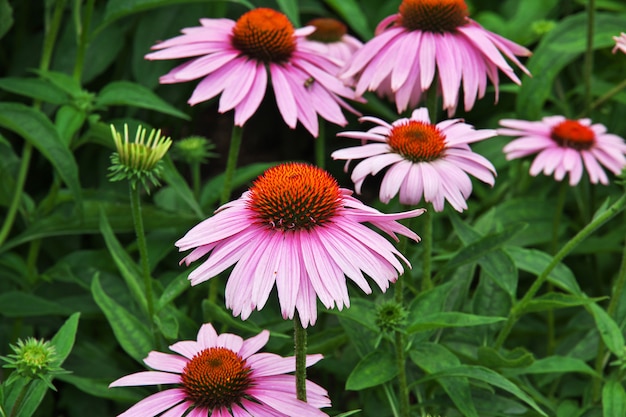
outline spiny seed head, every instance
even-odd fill
[[[458,27],[466,24],[468,15],[467,6],[463,0],[404,0],[399,7],[400,19],[400,24],[409,30],[417,30],[437,33],[454,32]]]
[[[445,137],[435,125],[419,121],[411,120],[400,124],[394,125],[389,134],[387,142],[391,149],[405,158],[413,162],[425,162],[434,160],[440,157],[445,148]]]

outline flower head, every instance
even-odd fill
[[[265,304],[274,285],[276,286],[283,318],[293,318],[296,308],[303,326],[315,323],[317,317],[316,302],[317,296],[326,308],[350,306],[345,275],[367,293],[372,291],[363,273],[367,274],[384,292],[404,269],[399,259],[409,264],[389,241],[362,223],[368,222],[397,239],[396,232],[418,241],[420,237],[395,220],[418,216],[424,210],[417,210],[396,214],[384,214],[365,205],[351,196],[351,191],[339,187],[335,179],[322,169],[303,163],[285,163],[269,169],[256,180],[250,189],[238,199],[226,204],[217,210],[215,215],[198,224],[176,243],[181,251],[195,249],[182,260],[188,264],[208,254],[208,258],[189,275],[192,285],[211,279],[235,263],[225,288],[226,305],[233,310],[233,314],[246,319],[255,308],[260,310]]]
[[[376,30],[377,35],[356,52],[349,66],[341,76],[346,78],[357,77],[356,91],[359,95],[368,90],[377,92],[395,99],[398,112],[404,111],[408,106],[415,107],[421,98],[423,92],[429,89],[437,74],[439,87],[443,98],[443,107],[451,115],[457,107],[459,88],[463,84],[465,110],[471,110],[477,97],[482,98],[486,92],[487,78],[494,84],[496,91],[496,101],[498,96],[498,69],[518,85],[520,81],[502,55],[506,56],[524,72],[530,74],[515,56],[530,56],[527,49],[485,29],[468,17],[467,6],[463,0],[403,0],[399,8],[399,13],[388,17],[381,21]]]
[[[497,135],[493,129],[476,130],[459,119],[445,121],[431,125],[427,109],[421,108],[415,110],[410,118],[402,118],[390,124],[376,117],[363,117],[360,121],[370,121],[378,125],[366,132],[341,132],[337,136],[367,140],[375,142],[359,146],[335,151],[332,155],[333,159],[347,160],[346,171],[350,160],[364,158],[353,170],[351,177],[358,194],[367,175],[375,175],[385,168],[389,167],[381,183],[379,195],[381,202],[388,203],[397,193],[402,204],[417,204],[423,196],[426,202],[431,202],[436,211],[443,211],[445,199],[459,212],[467,208],[466,200],[472,192],[472,185],[468,173],[490,185],[494,184],[495,169],[489,161],[480,155],[472,152],[468,144]]]
[[[196,341],[180,341],[169,347],[175,354],[151,351],[144,362],[155,371],[140,372],[123,377],[111,383],[109,387],[173,384],[177,386],[147,397],[119,416],[164,417],[200,416],[211,417],[236,417],[243,416],[276,417],[298,416],[309,417],[327,416],[318,409],[331,406],[326,390],[307,380],[308,403],[296,399],[295,376],[286,374],[295,370],[295,357],[283,357],[270,353],[257,353],[268,341],[269,333],[266,329],[258,335],[246,340],[237,335],[226,333],[218,335],[211,324],[204,324],[199,330]],[[322,359],[322,355],[307,355],[306,365],[310,366]]]
[[[607,133],[606,127],[601,124],[592,124],[590,119],[569,120],[562,116],[545,117],[540,121],[531,121],[504,119],[499,122],[504,128],[498,129],[498,134],[518,137],[503,148],[508,160],[524,157],[533,154],[538,153],[530,168],[530,174],[535,176],[542,172],[546,175],[554,175],[555,179],[561,181],[569,172],[569,183],[573,186],[580,182],[585,167],[592,183],[608,184],[608,179],[602,165],[617,176],[626,165],[626,144],[622,138],[613,134]]]
[[[173,157],[184,161],[189,164],[195,164],[206,163],[209,158],[214,158],[218,156],[216,153],[212,152],[216,146],[207,138],[200,136],[191,136],[179,140],[175,143],[173,149],[174,153]]]
[[[67,372],[58,366],[58,359],[55,348],[50,341],[40,340],[30,337],[24,341],[19,339],[15,345],[9,345],[14,353],[10,354],[6,357],[0,357],[6,364],[2,367],[15,369],[15,372],[9,377],[8,382],[10,384],[19,377],[30,379],[42,379],[51,389],[55,389],[51,382],[52,376]]]
[[[139,125],[133,142],[129,138],[128,125],[124,124],[124,139],[112,124],[111,129],[117,152],[113,153],[111,157],[112,166],[108,169],[112,172],[109,175],[111,181],[129,180],[134,189],[139,182],[148,189],[146,182],[150,182],[155,185],[159,185],[159,178],[161,170],[161,161],[164,156],[172,144],[170,137],[161,137],[161,131],[152,129],[146,141],[146,129]]]
[[[268,69],[271,76],[271,83],[279,110],[286,124],[293,129],[299,120],[314,137],[318,134],[318,115],[331,122],[341,125],[347,124],[340,107],[351,109],[341,98],[355,99],[354,92],[335,77],[339,66],[315,48],[304,38],[315,30],[314,26],[295,29],[284,14],[269,8],[256,8],[242,15],[236,22],[228,19],[200,19],[202,26],[183,29],[182,35],[157,44],[152,48],[160,50],[146,55],[146,59],[167,59],[197,57],[177,67],[160,78],[161,83],[179,83],[202,78],[188,102],[192,105],[208,100],[220,94],[219,113],[235,109],[235,124],[242,126],[257,110],[266,92],[268,81]]]
[[[347,26],[338,20],[331,18],[317,18],[308,22],[306,26],[315,26],[315,31],[307,36],[307,40],[317,43],[322,45],[324,54],[335,59],[338,64],[342,66],[348,62],[356,51],[363,46],[362,42],[347,33]]]
[[[619,50],[626,54],[626,33],[622,32],[619,37],[615,36],[613,38],[616,43],[612,51],[614,54]]]

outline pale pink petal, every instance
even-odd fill
[[[188,362],[186,358],[176,355],[168,354],[155,351],[151,351],[148,355],[149,356],[144,359],[144,363],[153,369],[160,371],[170,372],[181,373]]]
[[[165,372],[148,371],[144,371],[125,376],[115,381],[109,385],[109,387],[132,386],[159,385],[157,384],[177,384],[181,382],[181,378],[180,374],[169,373]]]
[[[170,389],[152,395],[142,400],[126,411],[117,417],[153,417],[174,406],[185,399],[185,393],[180,389]]]

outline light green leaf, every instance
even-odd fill
[[[337,12],[338,15],[347,22],[350,27],[363,39],[371,39],[374,35],[373,29],[370,27],[366,16],[360,7],[358,2],[354,0],[323,0],[327,5]]]
[[[183,271],[166,286],[164,290],[156,304],[156,311],[158,312],[173,301],[180,295],[191,288],[191,285],[187,278],[189,271]]]
[[[440,312],[437,313],[426,315],[416,318],[407,329],[407,333],[410,334],[422,331],[441,328],[460,327],[466,327],[492,324],[506,320],[506,318],[502,317],[479,316],[471,314],[456,312]]]
[[[606,298],[607,297],[592,298],[582,297],[580,296],[554,292],[550,292],[535,298],[526,304],[525,308],[519,313],[525,313],[543,311],[577,306],[590,304]]]
[[[346,318],[348,318],[374,332],[379,332],[380,330],[376,324],[376,305],[372,300],[361,298],[354,298],[351,302],[351,306],[341,311],[333,309],[327,311],[327,313],[334,314]]]
[[[596,304],[594,303],[586,306],[587,309],[594,318],[598,330],[602,339],[609,350],[618,357],[622,357],[624,353],[625,339],[618,325],[608,314],[605,310]]]
[[[80,314],[81,313],[74,313],[69,317],[53,337],[51,342],[55,347],[57,358],[56,366],[61,366],[70,353],[74,345]]]
[[[69,147],[75,134],[82,126],[86,118],[86,113],[71,105],[63,105],[58,110],[55,117],[55,124],[64,144]]]
[[[157,111],[161,113],[168,114],[186,120],[191,120],[188,115],[178,110],[166,102],[145,86],[135,83],[127,81],[115,81],[108,84],[101,90],[96,99],[96,106],[100,107],[117,105],[124,106],[132,106]]]
[[[369,354],[362,359],[348,377],[346,384],[346,389],[356,391],[361,390],[379,385],[391,380],[397,375],[397,368],[395,364],[395,357],[391,352],[385,351],[376,351]]]
[[[507,371],[513,374],[540,374],[579,373],[586,374],[595,377],[599,375],[588,365],[583,361],[577,358],[553,355],[542,359],[537,360],[529,366],[522,368],[518,368]]]
[[[611,379],[605,383],[602,392],[602,401],[603,417],[623,417],[626,406],[626,393],[621,382]]]
[[[38,110],[18,103],[0,103],[0,125],[18,134],[35,147],[52,165],[73,194],[77,204],[81,205],[81,189],[79,181],[78,165],[73,155],[63,142],[56,128],[44,114]]]
[[[298,1],[290,0],[276,0],[280,9],[289,19],[295,27],[301,27],[300,16],[299,10]]]
[[[133,358],[142,364],[152,347],[152,341],[150,333],[146,326],[142,323],[133,315],[106,294],[101,285],[97,273],[92,282],[91,290],[95,301],[103,312],[109,323],[121,347]]]
[[[480,346],[477,351],[478,361],[480,365],[483,365],[491,369],[504,368],[512,368],[527,367],[531,365],[535,360],[532,354],[524,349],[519,347],[509,352],[503,352],[488,346]]]

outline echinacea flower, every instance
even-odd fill
[[[616,43],[612,51],[614,54],[619,50],[626,54],[626,33],[622,32],[619,37],[615,36],[613,38]]]
[[[473,189],[469,174],[490,185],[494,184],[495,168],[487,159],[471,150],[468,144],[482,140],[496,135],[496,131],[489,129],[477,130],[460,119],[453,119],[431,124],[427,108],[420,108],[413,111],[411,118],[402,118],[390,124],[378,118],[372,117],[363,117],[359,120],[378,124],[366,132],[353,131],[349,132],[340,132],[338,136],[375,142],[360,146],[338,150],[332,153],[332,159],[347,160],[346,171],[350,160],[365,158],[354,167],[351,177],[358,194],[367,175],[375,175],[389,166],[380,186],[379,197],[382,202],[387,203],[398,193],[400,204],[418,204],[423,196],[424,200],[433,204],[435,211],[443,211],[445,199],[459,212],[467,208],[466,201]]]
[[[308,45],[305,37],[315,31],[315,27],[307,27],[296,30],[284,14],[269,8],[256,8],[242,15],[236,22],[229,19],[200,19],[201,27],[183,28],[182,35],[154,45],[159,51],[146,55],[146,59],[168,59],[198,57],[176,67],[160,79],[160,83],[178,83],[202,78],[188,102],[192,105],[211,99],[221,93],[218,112],[223,113],[235,108],[235,125],[242,126],[256,112],[266,92],[269,72],[270,81],[279,110],[286,124],[293,129],[299,120],[314,137],[318,134],[318,115],[331,122],[342,125],[347,123],[340,107],[351,109],[341,98],[355,99],[354,91],[342,83],[335,75],[338,70],[338,65]]]
[[[376,30],[376,36],[355,53],[349,66],[340,76],[347,78],[357,77],[356,91],[359,96],[368,90],[394,98],[398,112],[417,105],[423,93],[432,86],[436,75],[443,100],[443,107],[451,115],[456,110],[460,86],[463,85],[465,111],[471,110],[477,97],[481,99],[485,95],[488,77],[494,85],[497,99],[498,95],[498,69],[517,84],[522,83],[502,55],[506,56],[524,72],[531,75],[515,56],[530,56],[530,51],[519,45],[487,30],[469,17],[466,4],[463,0],[403,0],[397,13],[382,20]]]
[[[369,222],[397,240],[396,232],[419,242],[419,236],[395,220],[418,216],[422,213],[421,209],[395,214],[385,214],[365,205],[351,196],[351,191],[340,188],[332,176],[320,168],[302,163],[284,163],[271,168],[254,181],[252,187],[239,198],[220,207],[213,216],[201,222],[175,243],[181,251],[195,249],[182,260],[188,265],[209,253],[205,262],[189,274],[192,285],[209,280],[235,264],[225,287],[226,306],[245,320],[255,308],[259,310],[264,306],[275,284],[283,318],[293,318],[296,308],[304,328],[315,323],[317,317],[316,300],[318,296],[325,308],[350,306],[345,275],[368,294],[372,291],[363,273],[367,274],[384,291],[404,270],[398,258],[410,266],[407,260],[388,240],[362,223]]]
[[[622,138],[616,135],[608,133],[606,127],[601,124],[592,124],[590,119],[571,120],[559,115],[546,117],[539,121],[531,121],[507,119],[500,120],[500,124],[506,128],[497,129],[499,135],[520,137],[506,145],[503,149],[508,160],[519,158],[538,153],[530,167],[530,175],[535,176],[542,172],[546,175],[554,174],[555,180],[560,181],[569,173],[569,183],[572,187],[580,182],[585,168],[592,184],[599,183],[607,185],[608,179],[602,165],[617,176],[626,165],[626,144]]]
[[[347,33],[347,29],[346,25],[336,19],[330,18],[317,18],[308,22],[306,26],[315,26],[315,31],[307,36],[307,40],[323,45],[322,52],[328,56],[335,59],[337,63],[341,66],[345,65],[351,58],[355,52],[363,46],[362,42]]]
[[[311,417],[326,416],[319,408],[330,407],[326,390],[310,381],[306,381],[307,403],[296,399],[295,376],[286,374],[295,371],[295,357],[283,357],[270,353],[256,353],[268,342],[269,333],[266,329],[256,336],[246,340],[237,335],[226,333],[218,335],[211,324],[204,324],[199,330],[196,341],[180,341],[169,347],[175,354],[152,351],[143,361],[154,371],[145,371],[125,376],[111,383],[109,387],[163,385],[172,384],[176,387],[161,391],[146,398],[133,406],[118,417],[238,417],[285,417],[294,416]],[[322,355],[307,355],[306,366],[310,366],[322,359]]]

